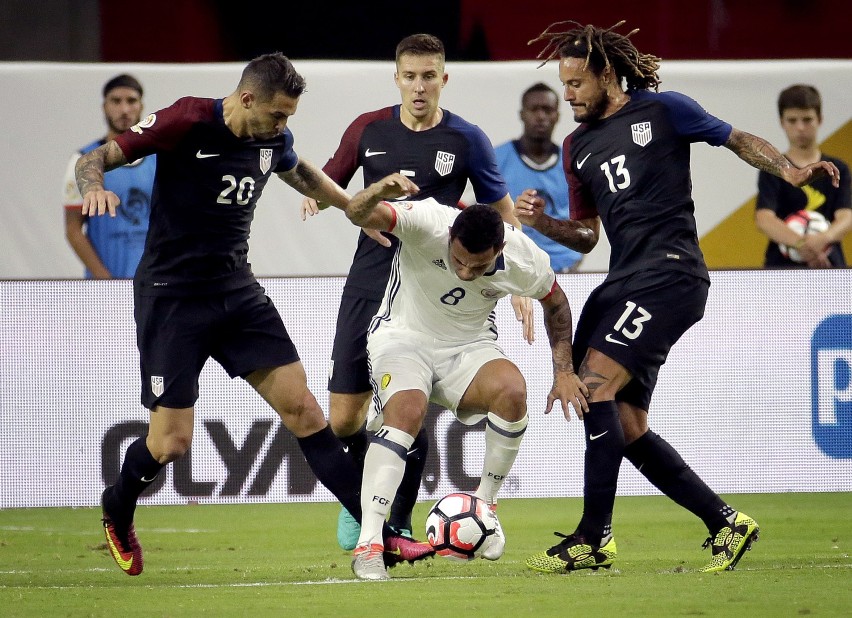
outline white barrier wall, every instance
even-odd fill
[[[82,276],[82,266],[65,241],[61,203],[62,178],[71,153],[104,133],[100,92],[104,82],[119,72],[132,72],[144,83],[146,111],[155,111],[186,95],[223,97],[235,89],[243,64],[114,64],[0,63],[0,117],[7,146],[0,150],[0,180],[5,192],[0,204],[1,279],[40,278],[74,278]],[[823,94],[825,120],[820,136],[828,136],[849,119],[848,97],[852,89],[852,60],[843,61],[713,62],[664,61],[661,72],[662,89],[680,90],[698,100],[707,110],[741,129],[760,135],[783,148],[787,144],[778,123],[775,103],[778,91],[795,82],[813,83]],[[338,213],[327,213],[304,224],[299,217],[300,197],[282,182],[270,182],[257,210],[250,255],[256,274],[266,276],[344,275],[348,270],[358,235]],[[399,102],[399,94],[392,79],[394,62],[295,61],[295,66],[307,78],[308,88],[291,123],[299,155],[322,165],[334,151],[346,126],[360,113]],[[521,91],[538,80],[561,90],[554,62],[538,70],[535,62],[448,63],[449,82],[442,96],[442,105],[481,126],[495,144],[517,137],[521,130],[518,114]],[[727,150],[698,145],[693,150],[693,177],[699,235],[704,235],[756,192],[756,173]],[[605,239],[583,262],[582,270],[601,272],[607,269],[609,252]],[[559,141],[576,126],[565,103],[555,135]],[[350,189],[361,189],[359,174]]]
[[[660,375],[650,412],[650,426],[670,441],[708,484],[720,493],[852,491],[852,271],[772,272],[714,272],[706,317],[677,343]],[[83,506],[96,504],[104,484],[116,478],[124,450],[135,435],[144,435],[147,412],[139,405],[139,385],[130,282],[0,282],[0,508],[34,506]],[[231,381],[212,360],[203,371],[192,453],[161,473],[145,503],[174,504],[192,500],[204,502],[326,501],[334,499],[311,475],[294,442],[274,414],[242,380]],[[550,357],[540,309],[536,308],[537,340],[531,347],[523,341],[507,299],[498,305],[499,342],[527,377],[530,423],[515,466],[501,494],[505,497],[581,496],[584,440],[581,421],[566,422],[558,409],[546,417],[543,412],[552,377]],[[342,278],[263,279],[302,356],[311,389],[327,410],[327,370]],[[435,436],[420,499],[433,499],[455,489],[474,489],[483,455],[481,433],[467,430],[444,413],[429,422]],[[600,274],[559,275],[576,316]],[[621,471],[620,495],[650,494],[656,491],[626,463]]]

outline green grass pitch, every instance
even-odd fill
[[[852,493],[770,494],[728,496],[732,504],[756,518],[761,527],[760,539],[732,573],[702,574],[696,572],[711,556],[700,547],[707,534],[698,520],[663,497],[618,497],[614,525],[619,557],[611,570],[560,575],[537,574],[523,567],[526,556],[556,543],[553,531],[571,532],[582,507],[580,499],[503,499],[498,511],[507,536],[507,551],[499,562],[458,563],[439,558],[391,569],[391,582],[358,582],[351,573],[349,553],[338,549],[335,538],[337,504],[321,503],[139,507],[136,518],[137,532],[145,552],[145,573],[132,579],[119,571],[105,549],[98,508],[0,510],[0,616],[309,616],[430,617],[434,615],[505,616],[709,616],[713,617],[852,616]],[[429,504],[418,503],[415,520],[422,523]]]

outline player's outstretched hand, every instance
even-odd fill
[[[516,319],[522,323],[522,334],[524,339],[531,345],[534,341],[534,319],[531,299],[527,297],[511,295],[511,303],[515,313]]]
[[[393,173],[378,181],[379,191],[378,195],[383,199],[396,199],[416,195],[419,191],[419,187],[409,178],[399,173]]]
[[[538,219],[544,212],[545,203],[544,199],[538,196],[536,190],[528,189],[519,195],[515,202],[514,213],[522,225],[534,227]]]
[[[88,191],[83,198],[82,214],[85,216],[101,216],[108,212],[110,217],[116,217],[116,209],[120,203],[120,200],[114,192],[103,189]]]
[[[570,409],[572,406],[579,420],[583,418],[588,409],[587,397],[590,395],[588,389],[576,373],[556,372],[553,386],[549,394],[545,414],[549,414],[555,401],[559,400],[566,420],[571,421]]]
[[[819,161],[801,168],[791,167],[782,170],[783,178],[796,187],[801,187],[811,183],[816,180],[823,177],[828,177],[835,188],[839,187],[840,178],[840,174],[838,169],[834,163],[827,161]]]

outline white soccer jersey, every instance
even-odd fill
[[[509,224],[504,225],[506,246],[496,261],[494,270],[472,281],[461,281],[450,266],[449,247],[449,229],[460,211],[440,204],[430,197],[420,201],[386,202],[395,212],[396,220],[390,232],[402,240],[397,250],[381,307],[371,323],[369,333],[388,327],[414,330],[445,342],[468,342],[483,336],[496,339],[497,335],[494,323],[494,309],[499,299],[511,294],[541,299],[550,293],[555,280],[548,255],[522,233]]]

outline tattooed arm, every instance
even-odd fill
[[[574,370],[572,358],[572,314],[568,300],[558,283],[554,283],[553,288],[548,296],[540,301],[544,312],[544,321],[552,352],[554,379],[553,386],[548,396],[546,414],[551,411],[554,401],[559,400],[566,420],[570,420],[570,403],[580,419],[588,409],[587,399],[589,392]]]
[[[278,174],[281,179],[301,194],[315,199],[318,201],[344,209],[349,200],[349,195],[319,168],[307,161],[300,159],[296,166],[289,171]]]
[[[839,171],[833,163],[822,161],[799,168],[791,164],[777,149],[762,138],[737,129],[733,129],[725,146],[751,166],[779,177],[793,185],[799,187],[806,185],[819,178],[825,176],[829,177],[835,187],[839,187]]]
[[[533,228],[553,240],[569,248],[582,253],[588,253],[597,245],[600,229],[600,219],[596,217],[590,219],[576,220],[568,220],[556,219],[545,213],[545,202],[543,198],[539,197],[536,190],[528,189],[519,195],[515,203],[514,212],[523,225]]]
[[[83,199],[82,214],[86,216],[99,216],[108,212],[111,217],[116,217],[115,210],[120,201],[117,195],[111,191],[105,190],[103,185],[105,172],[126,164],[127,160],[116,142],[111,140],[79,158],[75,167],[75,175],[78,188]]]
[[[354,224],[367,228],[388,230],[394,221],[394,215],[391,209],[386,205],[378,207],[382,201],[416,194],[420,190],[415,183],[401,174],[396,173],[388,176],[370,185],[356,194],[346,207],[346,215]]]

